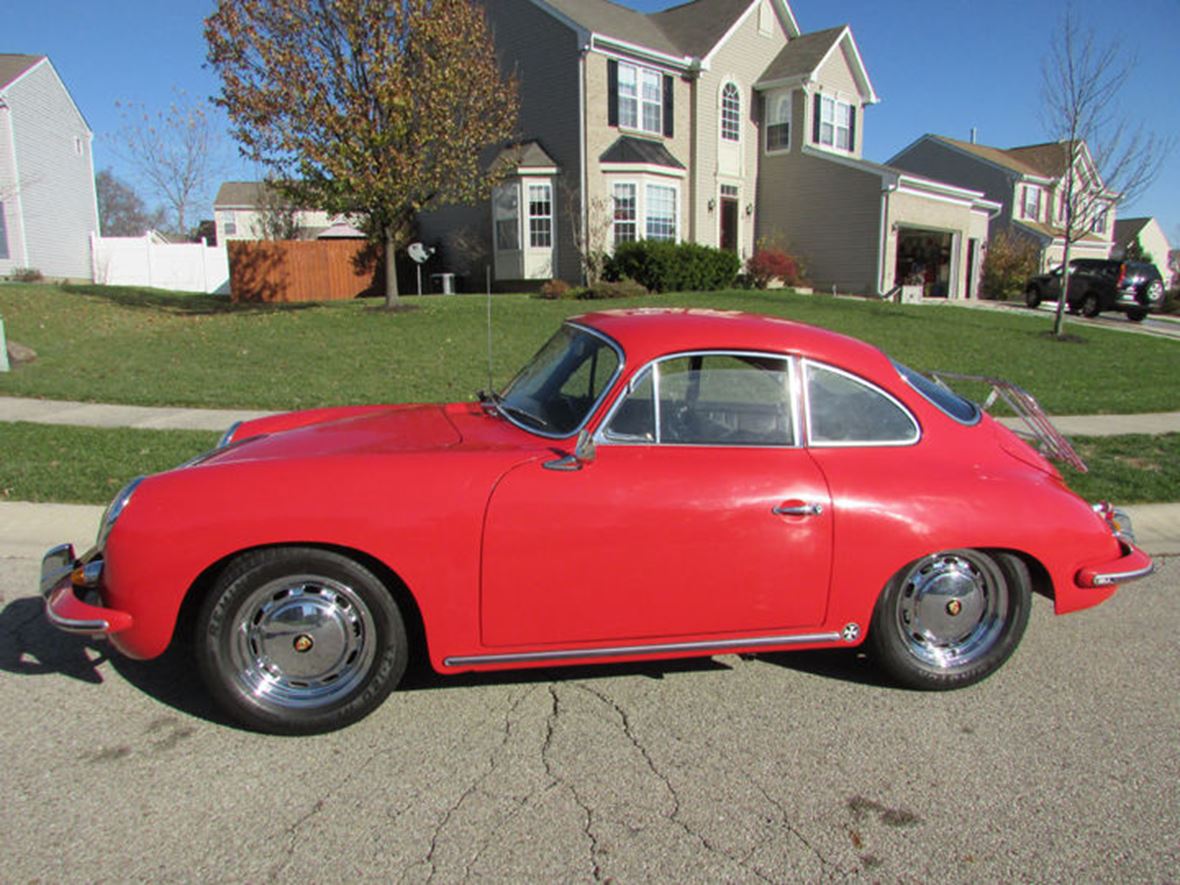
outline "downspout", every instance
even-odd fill
[[[586,96],[587,56],[591,45],[587,42],[582,45],[579,58],[578,97],[578,140],[580,203],[579,221],[580,229],[578,237],[582,245],[582,261],[579,270],[582,285],[587,285],[589,281],[586,276],[586,260],[593,245],[589,241],[590,224],[589,219],[590,212],[588,182],[588,167],[586,153]]]
[[[899,187],[896,180],[892,183],[885,182],[882,190],[880,230],[880,245],[878,289],[877,293],[878,297],[882,297],[890,290],[886,283],[889,230],[888,221],[889,214],[888,210],[890,194]]]

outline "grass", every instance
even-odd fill
[[[294,409],[329,404],[466,399],[488,384],[485,299],[477,296],[407,299],[416,309],[389,314],[370,301],[282,306],[235,306],[218,297],[107,287],[0,284],[0,311],[9,337],[36,349],[37,361],[0,376],[0,395],[153,405]],[[523,296],[497,296],[493,302],[495,385],[503,384],[565,317],[604,306],[701,306],[762,312],[820,325],[866,339],[914,367],[1003,376],[1033,392],[1051,414],[1146,412],[1180,409],[1180,346],[1175,342],[1073,324],[1071,343],[1051,339],[1048,319],[1016,311],[983,311],[944,306],[910,306],[774,292],[733,291],[720,293],[652,296],[634,301],[591,302],[543,301]]]
[[[214,446],[219,434],[205,432],[91,428],[0,422],[0,450],[6,454],[0,461],[0,500],[41,501],[105,505],[131,476],[169,469]],[[1157,436],[1135,435],[1101,438],[1074,437],[1073,443],[1091,470],[1085,475],[1063,468],[1068,484],[1089,501],[1110,500],[1120,504],[1172,501],[1180,488],[1180,433]]]
[[[219,436],[217,432],[144,430],[51,426],[20,422],[0,423],[0,449],[5,455],[0,461],[0,500],[100,504],[106,504],[132,476],[170,469],[213,447]]]

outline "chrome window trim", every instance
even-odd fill
[[[657,357],[642,366],[632,377],[627,386],[616,399],[600,423],[594,438],[596,444],[615,446],[667,446],[679,448],[774,449],[802,449],[803,441],[800,420],[798,358],[792,355],[765,351],[723,349],[719,350],[697,350],[678,352]],[[781,361],[787,364],[788,398],[792,424],[792,440],[790,444],[666,443],[662,441],[660,431],[660,379],[659,364],[672,359],[689,358],[696,356],[714,356],[751,357]],[[653,397],[654,441],[612,436],[606,431],[615,414],[635,387],[631,385],[647,371],[652,373]]]
[[[834,448],[907,447],[916,445],[921,441],[922,435],[921,425],[911,411],[901,401],[878,385],[860,376],[818,360],[803,358],[802,365],[801,387],[807,422],[806,444],[808,448]],[[832,441],[814,441],[811,436],[812,430],[811,402],[807,371],[812,365],[845,377],[880,394],[899,408],[910,422],[913,429],[913,437],[907,440],[885,441],[850,440]]]
[[[587,412],[580,424],[571,431],[564,433],[549,433],[533,426],[527,425],[513,418],[507,410],[497,408],[498,413],[515,426],[533,435],[555,440],[564,440],[577,435],[583,430],[613,390],[624,371],[626,363],[624,350],[614,339],[592,327],[567,320],[562,325],[590,334],[600,339],[612,348],[618,357],[618,364],[614,372],[602,387],[602,391]],[[519,371],[503,390],[508,389],[520,375]]]

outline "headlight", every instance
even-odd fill
[[[144,476],[139,476],[126,485],[114,498],[104,513],[101,521],[96,546],[100,550],[104,549],[106,541],[115,523],[128,504],[136,487],[142,482]]]
[[[223,448],[232,443],[235,434],[241,425],[242,421],[237,421],[232,424],[221,437],[216,447],[218,449]]]

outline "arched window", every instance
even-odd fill
[[[741,100],[738,88],[735,83],[729,82],[723,86],[721,106],[721,136],[723,140],[735,142],[740,141]]]

